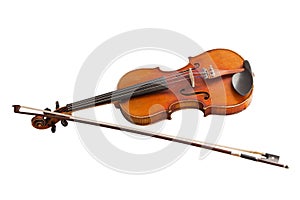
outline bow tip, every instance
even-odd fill
[[[19,112],[19,111],[21,107],[20,105],[12,105],[13,109],[14,107],[14,111],[15,113]]]

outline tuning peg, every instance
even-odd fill
[[[59,106],[59,102],[57,101],[55,102],[56,106],[56,110],[57,109],[61,106]]]
[[[51,113],[51,109],[47,108],[46,108],[43,110],[50,111]]]
[[[52,125],[51,128],[51,132],[54,133],[56,132],[56,125]]]
[[[68,121],[64,119],[62,120],[61,121],[62,126],[66,127],[68,125]]]

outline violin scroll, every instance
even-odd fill
[[[35,116],[31,119],[31,123],[34,128],[39,129],[47,129],[51,127],[51,130],[53,134],[56,130],[56,126],[55,124],[60,121],[61,121],[62,126],[66,127],[68,124],[65,115],[71,115],[71,113],[66,106],[59,108],[59,105],[57,101],[56,104],[56,109],[54,112],[58,114],[53,114],[49,108],[47,108],[43,110],[38,109],[34,109],[29,107],[17,105],[13,105],[15,114],[16,113],[29,115],[33,115]],[[31,112],[25,111],[20,111],[20,109],[30,110],[34,110],[38,112],[38,113]],[[63,117],[58,117],[59,114],[63,115],[61,116]]]
[[[57,118],[54,118],[47,117],[40,115],[36,115],[36,116],[32,118],[31,122],[33,127],[39,129],[47,129],[51,127],[51,132],[54,133],[56,132],[56,126],[55,124],[61,120]],[[62,123],[64,127],[68,124],[65,125]],[[63,119],[62,121],[64,121]]]
[[[32,118],[31,122],[33,127],[39,129],[47,129],[51,127],[51,132],[54,133],[56,132],[56,126],[55,124],[60,121],[64,127],[68,125],[68,123],[62,122],[67,120],[60,120],[59,118],[47,117],[44,115],[36,115],[36,116]]]
[[[45,117],[40,115],[36,115],[38,116],[33,117],[31,121],[33,127],[37,129],[46,129],[50,127],[48,123],[47,124],[48,119]]]

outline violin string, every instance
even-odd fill
[[[141,88],[141,86],[145,85],[146,84],[155,84],[153,83],[161,84],[155,81],[160,78],[157,78],[158,79],[151,80],[144,83],[139,84],[131,86],[114,91],[117,92],[127,92],[131,90],[135,90]],[[93,97],[76,102],[72,103],[73,106],[76,106],[81,104],[84,103],[84,104],[90,102],[95,102],[95,99],[99,97],[100,98],[105,97],[112,93],[104,93],[106,94],[99,95],[95,97]],[[171,80],[173,78],[175,78],[179,76],[177,75],[181,75],[190,70],[184,70],[184,71],[177,73],[171,75],[164,78],[168,81]],[[163,77],[159,77],[161,78]]]
[[[158,88],[162,86],[167,86],[165,81],[169,81],[169,85],[172,84],[176,83],[182,80],[186,80],[185,77],[190,70],[191,69],[188,69],[181,72],[178,72],[166,77],[161,77],[145,82],[141,83],[131,86],[117,90],[116,91],[107,93],[86,99],[70,104],[67,105],[69,111],[73,110],[77,110],[84,109],[90,107],[95,106],[95,104],[101,104],[101,103],[110,101],[112,96],[112,94],[114,98],[118,98],[123,97],[129,94],[131,94],[138,89],[140,93],[141,92],[151,89],[152,92],[154,88]],[[193,77],[198,77],[204,75],[202,74],[207,74],[207,72],[201,72],[197,71],[199,72],[193,73]],[[176,81],[170,82],[175,79],[181,78],[185,78],[178,81]],[[196,69],[197,68],[193,68],[192,71]],[[157,85],[152,85],[155,83]],[[195,75],[200,75],[198,76],[194,76]]]
[[[110,100],[111,96],[113,95],[113,97],[117,99],[128,95],[128,93],[133,93],[133,92],[138,89],[140,93],[141,92],[151,89],[159,88],[162,86],[167,86],[165,80],[169,81],[168,84],[171,85],[186,79],[182,74],[185,74],[181,72],[181,76],[180,78],[177,74],[164,78],[166,79],[161,79],[162,77],[159,78],[152,81],[150,85],[146,84],[143,84],[137,87],[133,87],[128,89],[124,88],[126,90],[120,91],[118,89],[114,95],[113,92],[108,93],[94,97],[78,102],[71,104],[72,108],[69,106],[70,109],[77,110],[83,108],[90,107],[88,106],[93,106],[104,101]],[[196,73],[199,74],[201,73]],[[157,85],[152,85],[155,84]]]
[[[186,80],[184,76],[183,78],[181,77],[183,76],[179,77],[183,79],[179,79],[178,80],[178,76],[176,76],[176,80],[171,82],[168,79],[154,79],[156,80],[155,82],[153,81],[150,83],[156,83],[156,85],[150,85],[149,87],[148,83],[137,87],[130,88],[130,90],[127,90],[125,87],[126,90],[119,92],[120,91],[118,90],[113,92],[118,92],[114,96],[114,98],[118,98],[117,99],[125,96],[128,95],[129,92],[133,93],[135,90],[139,89],[139,92],[142,92],[150,89],[153,90],[153,89],[161,87],[163,84],[163,86],[167,86],[165,80],[167,80],[169,81],[168,84],[171,85],[175,83],[179,82],[183,80]],[[109,101],[111,98],[112,92],[94,97],[78,102],[75,103],[77,104],[68,104],[69,110],[75,110],[83,109],[89,107],[96,106],[94,105],[105,101]],[[201,74],[200,76],[202,76],[203,75],[200,73],[194,73],[197,74]],[[194,76],[195,78],[200,77],[198,76]],[[170,80],[174,80],[175,78],[170,79],[169,77]]]
[[[73,107],[69,110],[72,110],[73,108],[74,111],[87,108],[90,107],[92,107],[99,103],[100,103],[106,100],[110,100],[110,97],[109,99],[107,98],[103,98],[101,99],[95,100],[92,102],[85,104],[83,104],[77,107]],[[120,98],[125,97],[129,95],[125,93],[123,94],[119,94],[118,93],[117,98],[122,99]],[[150,89],[158,88],[161,86],[157,85],[155,86],[150,87]],[[183,79],[179,80],[178,80],[171,83],[171,84],[182,81]],[[143,90],[142,90],[139,92],[147,90],[145,89]]]
[[[169,84],[175,83],[178,81],[174,82],[170,82],[172,80],[184,77],[189,74],[190,69],[194,70],[197,68],[189,68],[189,69],[179,72],[177,72],[171,75],[165,77],[161,77],[148,81],[131,86],[124,88],[118,90],[93,97],[76,102],[67,105],[69,111],[76,110],[74,111],[94,106],[99,103],[100,104],[104,102],[102,101],[108,102],[113,94],[114,98],[116,98],[119,96],[117,95],[126,96],[122,93],[131,94],[138,89],[140,93],[141,92],[151,89],[152,90],[159,87],[151,85],[152,84],[158,84],[166,86],[164,81],[169,81]],[[196,73],[192,72],[194,77],[200,77],[198,76],[194,76],[197,75],[203,76],[203,74],[207,75],[207,71],[203,72],[199,72],[198,69]]]
[[[169,80],[168,84],[171,85],[187,79],[184,76],[178,77],[177,73],[173,78],[166,77],[169,79],[159,79],[163,77],[161,77],[150,83],[154,83],[157,85],[151,85],[145,84],[138,87],[134,87],[129,90],[126,89],[120,92],[116,91],[117,93],[114,96],[112,92],[101,95],[84,100],[79,103],[77,101],[76,104],[68,104],[68,109],[71,110],[78,110],[83,109],[89,107],[95,106],[95,104],[102,103],[106,101],[112,100],[111,99],[112,94],[114,98],[119,99],[128,96],[128,93],[132,93],[139,88],[139,92],[142,92],[150,89],[152,90],[156,88],[160,88],[162,86],[167,86],[165,80]],[[198,76],[194,76],[194,77],[198,78],[196,77],[202,76],[202,73],[194,73],[197,74],[201,74]],[[177,79],[180,78],[182,79]]]
[[[115,94],[114,97],[118,97],[118,95],[125,96],[122,94],[132,92],[138,89],[139,89],[140,92],[144,90],[143,88],[150,89],[156,88],[157,87],[150,84],[156,84],[165,85],[163,84],[165,81],[169,81],[169,83],[173,84],[172,80],[186,76],[185,73],[190,70],[184,70],[186,71],[179,72],[166,77],[164,78],[166,79],[160,79],[164,77],[162,77],[139,84],[132,86],[134,87],[129,87],[114,91]],[[72,109],[77,110],[81,108],[79,107],[86,107],[90,105],[92,106],[96,103],[101,103],[99,102],[106,100],[106,101],[110,99],[107,98],[110,98],[113,93],[114,92],[110,92],[94,97],[93,97],[83,100],[70,104],[68,104],[69,109]],[[194,75],[198,75],[202,76],[204,74],[199,72],[197,73],[193,73]]]

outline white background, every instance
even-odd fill
[[[181,1],[143,1],[110,1],[106,3],[95,1],[53,1],[46,3],[39,1],[9,1],[0,3],[0,61],[1,71],[0,76],[1,94],[0,115],[1,119],[0,158],[0,199],[159,199],[274,199],[299,199],[299,133],[299,109],[298,105],[299,67],[299,7],[297,1]],[[184,34],[198,43],[206,50],[217,48],[228,48],[234,50],[250,61],[255,74],[255,89],[252,103],[248,109],[238,114],[226,117],[226,122],[219,143],[280,154],[283,162],[289,164],[291,169],[287,170],[216,153],[212,153],[203,160],[199,160],[199,148],[190,148],[182,158],[172,165],[159,172],[142,175],[133,175],[117,172],[98,163],[82,146],[74,125],[64,128],[58,127],[58,133],[52,134],[48,131],[37,131],[30,126],[30,117],[13,114],[11,104],[21,104],[42,108],[53,107],[56,100],[60,100],[62,105],[72,101],[75,80],[82,64],[90,53],[100,44],[114,35],[138,28],[161,28],[168,29]],[[204,124],[210,118],[203,118],[201,114],[199,118]]]

